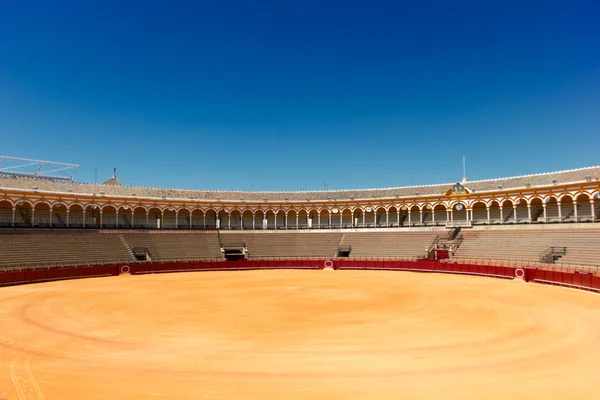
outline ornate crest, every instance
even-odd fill
[[[464,187],[461,183],[457,182],[457,183],[453,185],[450,189],[448,189],[445,193],[446,196],[459,195],[467,195],[471,193],[471,189],[470,191],[469,189]]]
[[[467,190],[465,189],[463,185],[457,182],[452,188],[452,194],[467,194]]]

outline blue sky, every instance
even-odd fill
[[[213,189],[268,190],[330,189],[384,187],[457,181],[462,177],[461,154],[467,153],[467,175],[470,180],[600,165],[600,2],[542,1],[427,1],[423,2],[377,1],[137,1],[22,1],[0,4],[0,154],[81,164],[78,181],[93,181],[95,167],[100,180],[109,178],[115,165],[120,179],[128,184]]]

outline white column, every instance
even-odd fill
[[[228,212],[228,230],[231,230],[231,213]]]
[[[320,222],[321,218],[321,214],[319,211],[317,221],[318,228],[320,228],[321,223]]]
[[[516,224],[517,221],[517,208],[516,204],[513,204],[513,210],[514,212],[513,219]]]
[[[343,228],[343,211],[340,211],[340,229]]]
[[[500,216],[501,224],[504,224],[503,211],[503,207],[501,204],[499,208],[500,210]]]
[[[101,209],[99,212],[99,227],[102,228],[103,226],[103,212]]]
[[[453,209],[450,209],[450,214],[451,222],[455,221],[453,219]]]
[[[548,222],[547,221],[546,219],[547,217],[547,211],[546,207],[547,207],[546,203],[544,203],[542,204],[543,208],[543,213],[544,223]]]
[[[69,227],[70,223],[70,211],[67,207],[66,214],[66,226]]]
[[[175,210],[176,217],[175,226],[176,230],[178,227],[178,210]]]
[[[561,203],[559,202],[557,203],[558,209],[558,213],[559,221],[562,222],[562,214]]]
[[[411,225],[411,211],[409,208],[408,213],[408,221],[410,227]]]
[[[32,207],[31,219],[30,223],[32,227],[35,225],[35,209],[36,208]]]
[[[361,211],[362,213],[362,225],[364,228],[366,221],[366,215],[365,211]]]
[[[528,214],[528,218],[530,224],[531,222],[531,205],[529,204],[527,204]]]
[[[146,225],[145,223],[146,228],[149,228],[149,211],[146,211]]]
[[[328,215],[328,228],[331,228],[332,216],[331,212],[329,212]]]
[[[189,229],[193,229],[193,210],[190,210],[189,215]]]
[[[288,227],[288,211],[286,211],[285,214],[284,225],[284,227],[287,231]]]
[[[578,219],[577,201],[573,201],[574,211],[574,215],[576,223]]]
[[[296,229],[299,229],[299,212],[296,212]]]
[[[131,216],[131,228],[134,228],[134,210],[132,207]]]
[[[116,218],[115,227],[118,228],[119,224],[119,213],[117,209],[116,212]]]
[[[251,214],[253,215],[252,222],[252,230],[255,230],[255,221],[256,213],[254,212]]]
[[[435,210],[436,209],[432,208],[432,225],[435,225]]]
[[[420,209],[419,212],[420,212],[419,223],[421,226],[423,223],[423,209]]]
[[[203,229],[207,228],[206,227],[206,211],[203,211]]]
[[[489,224],[491,223],[490,212],[490,207],[488,206],[486,207],[487,217],[487,223]]]
[[[14,205],[12,208],[12,224],[13,228],[15,226],[16,212],[16,208]],[[592,215],[593,213],[593,201],[592,203]]]
[[[595,217],[594,199],[592,198],[591,197],[590,202],[591,212],[592,222],[595,222],[596,216]],[[14,224],[14,211],[13,213],[13,226]]]
[[[53,210],[54,209],[50,208],[49,213],[49,218],[50,216],[49,222],[49,226],[52,227],[53,223]]]
[[[83,209],[83,218],[82,223],[83,227],[86,227],[86,211],[87,210]]]
[[[397,222],[399,228],[400,225],[400,211],[401,210],[397,209]]]

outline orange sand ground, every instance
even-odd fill
[[[600,295],[562,288],[487,278],[403,272],[349,271],[280,271],[184,273],[75,280],[0,289],[0,398],[19,399],[314,399],[597,399],[600,395],[597,379],[600,374]]]

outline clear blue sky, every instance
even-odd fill
[[[600,164],[600,2],[596,1],[387,1],[129,1],[125,0],[55,1],[19,0],[0,3],[0,154],[82,164],[77,181],[93,181],[95,167],[101,180],[109,178],[115,165],[120,179],[129,184],[212,189],[267,190],[329,189],[383,187],[456,181],[462,177],[461,156],[466,153],[469,180],[541,172]]]

